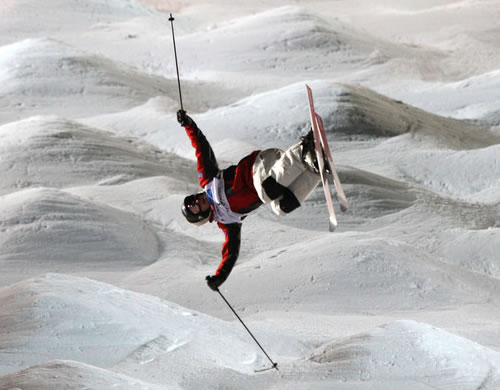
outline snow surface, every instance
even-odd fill
[[[89,389],[319,389],[500,389],[500,2],[496,0],[311,1],[257,0],[252,2],[175,0],[4,0],[0,1],[0,375],[0,390]],[[310,128],[305,83],[311,86],[318,112],[322,115],[335,160],[351,208],[339,214],[338,232],[328,233],[324,193],[319,187],[300,209],[283,219],[262,206],[243,223],[241,255],[230,277],[221,289],[281,370],[254,372],[271,365],[218,295],[207,288],[204,278],[218,267],[223,236],[214,224],[200,228],[187,224],[178,210],[184,195],[198,190],[193,148],[176,120],[179,99],[169,13],[174,13],[183,102],[214,147],[220,166],[232,164],[254,149],[290,146]]]

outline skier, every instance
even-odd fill
[[[312,130],[297,143],[285,151],[278,149],[257,150],[244,157],[237,165],[233,165],[221,170],[211,147],[205,136],[185,110],[178,110],[176,119],[184,128],[195,150],[199,182],[203,190],[184,199],[181,210],[188,222],[200,226],[206,223],[215,221],[219,227],[225,234],[225,241],[222,248],[222,260],[215,274],[206,277],[207,284],[214,292],[227,279],[239,255],[241,236],[241,225],[246,215],[265,203],[270,203],[273,211],[278,215],[287,215],[301,205],[316,187],[320,181],[315,152],[314,140]]]

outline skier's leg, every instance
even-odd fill
[[[283,211],[280,207],[280,203],[279,200],[275,200],[270,203],[270,205],[272,210],[276,215],[283,216],[287,215],[287,213]]]
[[[303,157],[306,137],[301,142],[292,146],[284,152],[277,149],[269,149],[260,153],[254,165],[254,184],[259,196],[264,203],[270,203],[274,212],[279,215],[285,215],[298,208],[303,201],[307,198],[317,185],[320,179],[319,175],[312,170],[304,161]]]
[[[272,209],[275,214],[282,216],[286,215],[301,206],[301,205],[311,194],[320,182],[320,176],[309,170],[305,170],[289,187],[283,187],[286,191],[286,195],[273,200],[271,204]]]
[[[274,177],[277,182],[286,187],[292,184],[303,172],[306,168],[302,159],[302,144],[298,143],[287,149],[273,165],[270,172],[272,177]]]
[[[262,151],[258,154],[253,166],[253,180],[255,189],[259,197],[263,203],[269,203],[280,197],[279,189],[275,189],[273,183],[265,181],[270,177],[272,177],[272,168],[276,161],[280,159],[281,155],[285,152],[279,149],[267,149]]]
[[[272,199],[271,206],[274,212],[279,215],[285,215],[289,213],[299,207],[300,207],[300,203],[294,193],[288,188],[278,183],[274,178],[270,176],[262,183],[264,189],[266,194]]]
[[[321,181],[320,175],[315,173],[307,169],[303,171],[303,172],[288,188],[292,191],[300,204],[302,204],[310,195]]]
[[[274,212],[279,215],[285,215],[291,212],[300,206],[310,195],[320,182],[320,176],[304,163],[303,158],[303,144],[297,144],[288,149],[274,165],[272,170],[273,178],[278,185],[285,187],[286,192],[282,190],[283,196],[279,199],[274,198],[271,206]]]

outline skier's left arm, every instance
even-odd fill
[[[206,276],[207,284],[212,290],[217,291],[219,286],[222,285],[229,275],[238,259],[241,241],[241,224],[237,223],[225,225],[219,222],[218,225],[225,233],[225,241],[222,248],[222,260],[215,274],[211,276]]]
[[[202,188],[207,184],[218,174],[219,170],[218,164],[212,148],[206,137],[193,120],[185,111],[179,110],[177,113],[177,120],[185,129],[186,133],[191,141],[193,148],[194,148],[197,161],[197,167],[200,185]]]

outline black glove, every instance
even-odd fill
[[[189,125],[191,126],[195,123],[194,122],[187,114],[186,111],[182,110],[179,110],[177,113],[177,119],[181,126],[185,127]]]
[[[214,291],[218,291],[219,286],[225,281],[225,278],[219,275],[215,275],[211,276],[206,276],[206,279],[208,287]]]

